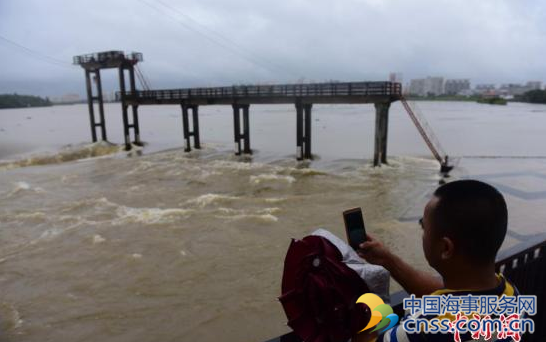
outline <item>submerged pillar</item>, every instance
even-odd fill
[[[181,104],[182,112],[182,116],[183,132],[185,143],[185,152],[191,151],[191,146],[190,137],[194,136],[193,137],[194,143],[194,148],[199,149],[201,148],[200,144],[199,129],[198,109],[198,105],[187,105],[189,104]],[[192,113],[192,131],[190,131],[190,122],[189,113],[190,109]]]
[[[250,136],[249,113],[249,104],[233,104],[234,130],[235,152],[236,155],[247,154],[252,154],[252,151],[250,147]],[[243,129],[241,133],[241,110],[242,112],[242,119]]]
[[[100,70],[104,69],[117,68],[120,86],[120,99],[122,107],[122,114],[125,145],[126,150],[131,150],[130,129],[133,128],[135,136],[134,144],[141,145],[140,138],[138,114],[138,107],[139,101],[135,81],[135,65],[142,60],[142,54],[134,52],[126,55],[123,51],[104,51],[96,53],[77,56],[74,56],[73,63],[80,66],[85,70],[86,86],[88,104],[92,138],[93,142],[97,142],[97,127],[101,127],[101,137],[103,141],[107,139],[103,100],[101,75]],[[129,92],[126,93],[125,70],[129,70]],[[94,103],[98,102],[99,122],[95,116],[95,112]],[[128,106],[132,106],[132,125],[129,121],[128,110]],[[96,95],[94,96],[92,76],[96,85]]]
[[[104,112],[101,78],[100,75],[100,69],[96,69],[92,70],[87,69],[85,70],[86,82],[86,86],[88,102],[90,121],[92,139],[93,143],[97,141],[97,135],[96,128],[99,127],[101,128],[101,138],[103,141],[107,140]],[[99,122],[96,122],[95,114],[94,109],[94,103],[96,100],[98,102],[99,114]],[[93,83],[95,83],[97,96],[93,96]],[[92,75],[94,75],[94,80],[91,79]]]
[[[312,159],[311,140],[312,107],[312,104],[304,104],[298,101],[296,104],[296,129],[297,133],[296,135],[297,151],[296,155],[298,160],[308,159]]]
[[[129,83],[130,93],[132,97],[136,96],[136,88],[134,70],[133,65],[120,65],[118,69],[120,88],[120,97],[122,109],[122,115],[124,134],[125,150],[131,150],[131,141],[130,130],[133,129],[134,137],[133,144],[141,146],[142,144],[140,138],[139,122],[138,115],[138,104],[133,101],[129,104],[127,100],[125,77],[125,70],[129,70]],[[132,117],[132,123],[130,122],[128,110],[131,105]]]
[[[192,121],[193,129],[192,133],[191,133],[194,139],[194,146],[197,150],[201,148],[200,143],[199,125],[198,110],[198,105],[194,105],[191,107],[192,111]]]
[[[120,97],[122,109],[122,116],[124,135],[125,148],[127,151],[131,149],[130,132],[130,126],[128,116],[128,106],[126,102],[126,95],[125,80],[124,69],[121,65],[118,70],[120,87]]]
[[[90,74],[90,71],[86,69],[85,72],[86,82],[86,86],[88,105],[89,110],[90,124],[92,139],[93,142],[97,142],[96,126],[94,114],[93,97],[92,90],[92,86]]]
[[[100,73],[100,69],[95,70],[95,76],[97,91],[97,97],[99,108],[99,112],[100,122],[95,125],[101,127],[101,137],[103,141],[107,140],[105,121],[104,110],[103,102],[102,85]]]
[[[387,151],[388,129],[388,118],[389,114],[390,102],[382,102],[380,103],[376,103],[374,104],[376,111],[375,129],[374,150],[374,166],[379,166],[382,164],[387,164]]]
[[[131,106],[132,106],[132,112],[133,122],[132,127],[134,131],[134,143],[137,145],[142,145],[140,138],[139,122],[138,115],[138,104],[133,103]],[[135,79],[134,66],[132,65],[127,69],[129,69],[130,83],[130,90],[132,95],[134,96],[136,91],[136,84]]]

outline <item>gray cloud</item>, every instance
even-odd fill
[[[405,79],[430,75],[460,78],[470,78],[475,82],[522,82],[528,80],[546,80],[546,66],[542,61],[546,53],[546,4],[540,1],[482,0],[478,1],[418,0],[413,1],[371,0],[324,1],[320,0],[234,1],[210,0],[190,1],[161,0],[167,7],[154,0],[84,0],[78,1],[0,0],[0,35],[46,55],[70,63],[72,56],[89,52],[117,49],[143,52],[145,61],[141,66],[155,88],[262,82],[293,82],[300,78],[308,80],[385,80],[390,71],[402,71]],[[54,95],[70,92],[84,93],[83,73],[80,69],[54,65],[22,52],[0,40],[0,91]],[[115,89],[115,75],[105,74],[106,91]]]

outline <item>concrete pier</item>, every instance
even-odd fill
[[[104,111],[101,80],[100,75],[100,69],[94,70],[85,70],[86,83],[86,87],[89,111],[91,132],[92,136],[92,141],[97,143],[97,135],[96,128],[99,127],[101,128],[101,140],[106,141],[107,139],[105,121],[104,115]],[[94,105],[95,100],[98,102],[99,114],[99,122],[97,123],[95,118]],[[93,82],[96,86],[96,96],[93,96]],[[94,81],[91,80],[91,75],[94,75]]]
[[[236,103],[232,105],[233,110],[234,126],[235,155],[247,154],[251,154],[252,152],[250,145],[250,137],[249,104],[238,104]],[[241,129],[241,113],[242,115],[242,132]]]
[[[142,54],[138,53],[124,54],[124,51],[107,51],[103,52],[74,57],[74,64],[80,65],[85,70],[87,94],[92,138],[93,142],[97,141],[96,127],[101,127],[101,136],[102,140],[107,140],[104,112],[101,76],[100,71],[103,69],[110,69],[114,68],[118,69],[119,87],[120,91],[118,97],[121,103],[122,110],[123,132],[126,151],[131,149],[131,128],[133,131],[134,138],[133,143],[137,145],[141,145],[138,115],[138,109],[139,103],[132,102],[128,104],[126,93],[134,93],[137,91],[136,87],[134,67],[139,61],[142,61]],[[100,122],[96,122],[94,110],[94,104],[95,100],[98,104],[99,108]],[[97,95],[93,97],[93,89],[90,75],[94,75],[94,80],[97,89],[96,91]],[[129,72],[129,90],[126,89],[126,82],[125,71]],[[131,107],[132,117],[132,121],[129,120],[129,106]]]
[[[191,146],[190,137],[193,137],[194,143],[194,148],[199,149],[201,148],[200,143],[199,123],[198,110],[198,105],[189,105],[184,103],[181,104],[182,112],[182,118],[183,134],[185,142],[185,151],[187,152],[191,151]],[[189,112],[191,109],[192,115],[191,119],[192,123],[192,129],[190,132],[190,123]]]
[[[311,146],[311,137],[312,117],[311,113],[312,108],[312,104],[308,103],[301,103],[301,99],[300,101],[296,102],[296,125],[297,135],[296,137],[297,151],[296,155],[298,160],[308,159],[312,159]]]
[[[138,103],[130,103],[126,102],[126,98],[122,95],[121,99],[122,113],[122,117],[124,129],[125,150],[131,150],[131,129],[133,130],[134,142],[135,145],[141,145],[140,139],[138,115]],[[131,92],[136,91],[136,87],[134,75],[134,69],[132,65],[121,64],[118,68],[120,91],[121,92],[125,93],[126,86],[125,79],[125,70],[128,70],[130,80],[129,84]],[[129,122],[128,109],[130,105],[132,108],[132,122]]]
[[[374,155],[374,166],[379,166],[387,163],[387,151],[388,129],[388,122],[389,114],[390,102],[386,102],[382,103],[376,103],[374,104],[376,112],[375,123]]]

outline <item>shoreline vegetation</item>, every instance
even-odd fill
[[[520,102],[538,104],[546,104],[546,90],[532,90],[521,95],[517,95],[512,99],[506,99],[496,96],[489,96],[473,95],[469,96],[457,95],[436,95],[420,96],[410,95],[406,96],[407,99],[413,101],[454,101],[475,102],[489,104],[506,104],[506,102]]]
[[[535,90],[529,91],[521,95],[519,95],[515,97],[515,101],[522,102],[541,104],[546,104],[546,89],[544,90]]]
[[[493,96],[489,97],[483,97],[476,102],[484,104],[501,105],[507,105],[507,100],[498,96]]]
[[[45,98],[29,95],[20,95],[15,93],[13,94],[0,94],[0,109],[17,108],[40,107],[52,106],[54,104],[47,97]]]

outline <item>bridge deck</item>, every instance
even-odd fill
[[[366,103],[391,102],[401,99],[401,84],[393,82],[337,82],[335,83],[285,84],[277,85],[259,85],[201,88],[174,89],[118,92],[116,97],[128,104],[179,104],[183,103],[197,105],[234,104],[269,104],[292,103],[296,102],[317,104],[334,103]]]

